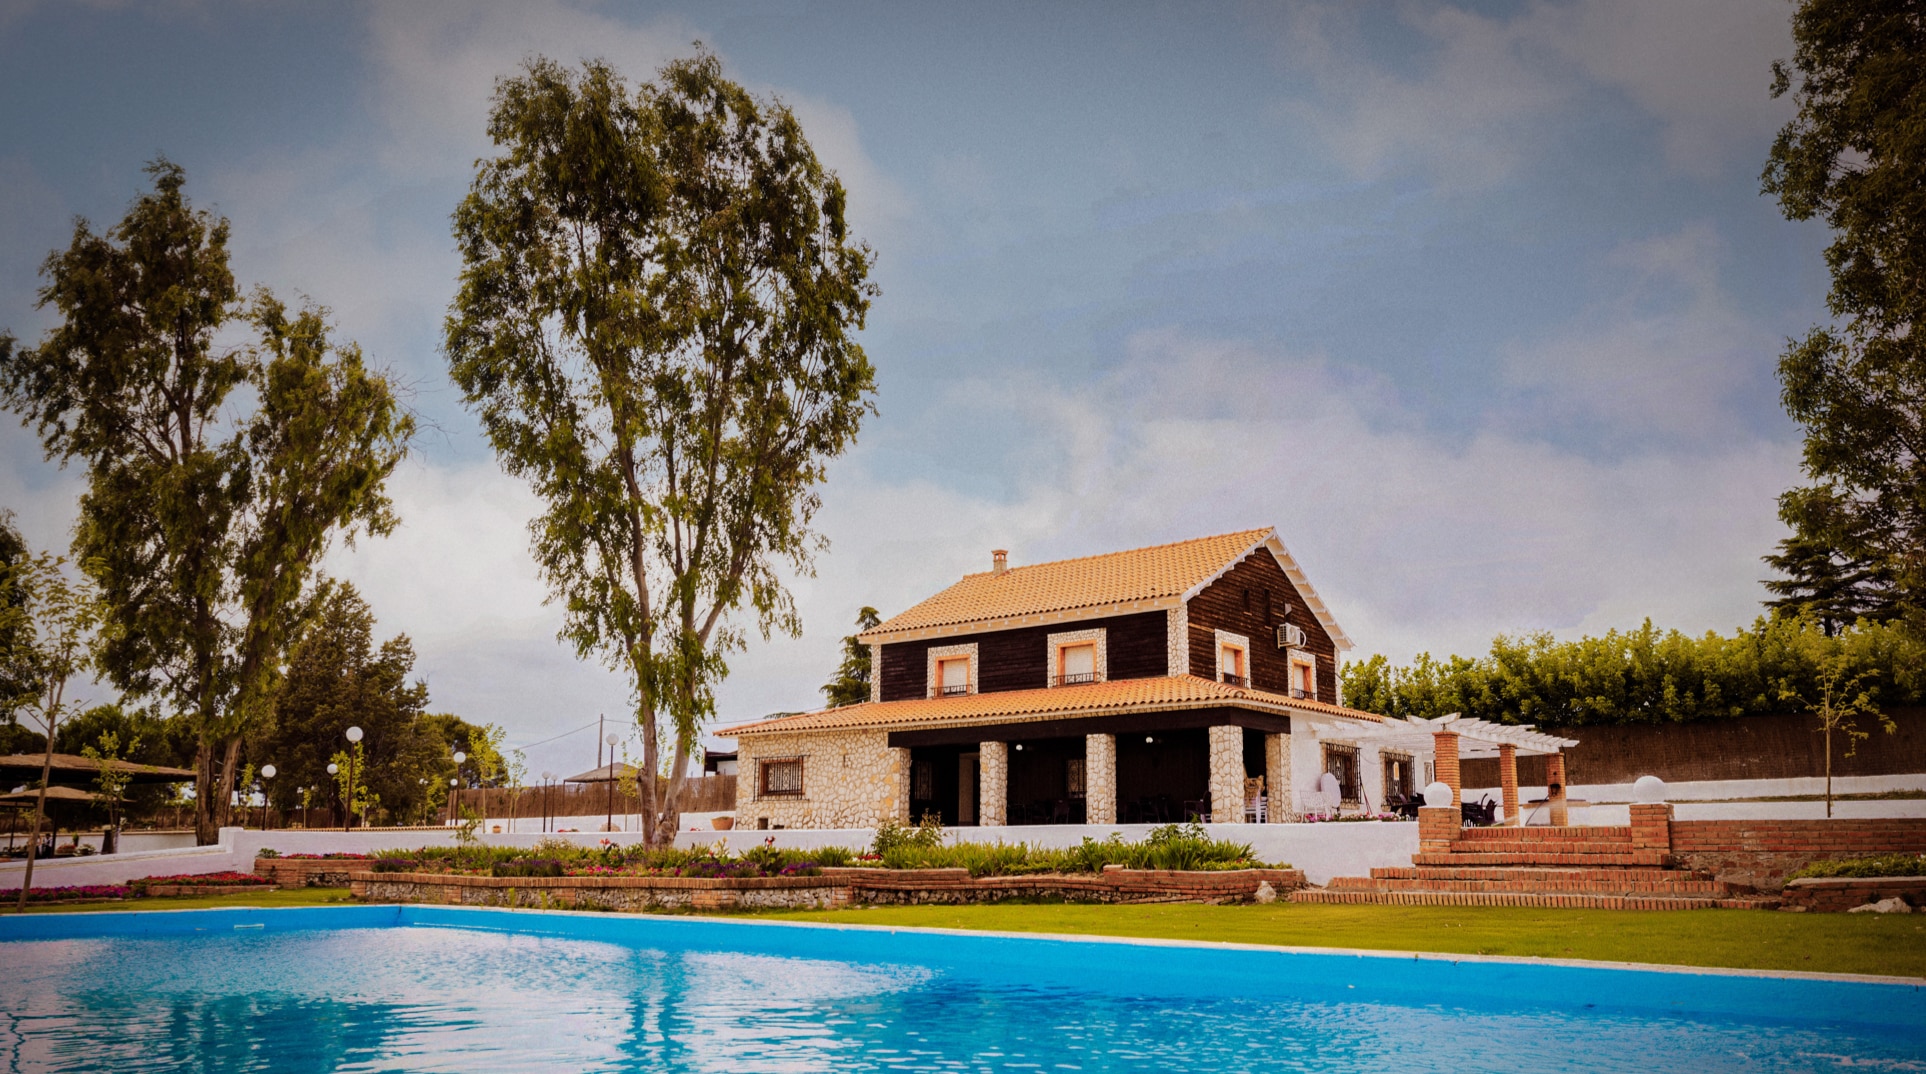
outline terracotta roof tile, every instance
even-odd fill
[[[959,582],[864,633],[865,639],[930,628],[1180,596],[1222,571],[1274,531],[1267,527],[1132,550],[1009,568],[1003,573],[986,572],[967,575]]]
[[[1294,711],[1382,722],[1381,716],[1339,706],[1226,684],[1190,675],[1112,681],[1051,689],[991,692],[960,696],[860,704],[786,716],[723,729],[716,733],[724,737],[789,732],[899,728],[950,724],[1025,722],[1141,711],[1177,710],[1227,704],[1283,713]]]

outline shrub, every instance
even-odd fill
[[[161,876],[151,876],[128,882],[129,886],[142,894],[149,886],[168,885],[192,887],[229,886],[260,886],[272,883],[267,879],[254,874],[229,871],[216,873]]]
[[[31,889],[28,896],[28,902],[54,902],[88,900],[125,899],[136,893],[130,885],[74,885]],[[20,893],[18,888],[0,890],[0,903],[16,903]]]
[[[370,865],[370,871],[376,873],[403,873],[420,871],[421,862],[411,858],[407,858],[391,856],[382,856],[373,860]]]
[[[491,874],[497,877],[559,877],[564,875],[564,867],[562,862],[553,859],[525,860],[492,863]]]
[[[1809,864],[1792,874],[1788,879],[1813,878],[1868,878],[1906,876],[1926,876],[1926,855],[1895,853],[1886,855],[1855,859],[1818,861]]]

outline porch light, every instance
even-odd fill
[[[1147,735],[1145,739],[1146,744],[1153,744],[1155,740],[1153,736]]]
[[[1016,751],[1022,751],[1024,747],[1022,743],[1017,743],[1014,747]]]

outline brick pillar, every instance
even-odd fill
[[[1667,853],[1671,852],[1671,836],[1672,806],[1668,803],[1635,803],[1630,806],[1630,821],[1633,846],[1638,849],[1654,849]]]
[[[1449,730],[1434,733],[1436,779],[1447,784],[1452,790],[1452,806],[1462,805],[1461,778],[1459,755],[1459,736]]]
[[[1244,769],[1242,747],[1243,728],[1233,725],[1219,725],[1208,728],[1209,754],[1209,785],[1213,823],[1242,823],[1244,819]]]
[[[886,798],[880,803],[879,818],[892,818],[901,823],[913,823],[915,818],[911,817],[911,751],[906,748],[887,748],[888,764],[886,771]]]
[[[982,826],[1002,826],[1007,824],[1008,744],[1003,742],[983,742],[979,744],[980,766],[978,824]]]
[[[1522,820],[1519,807],[1519,801],[1516,746],[1509,744],[1500,744],[1501,793],[1504,824],[1511,826],[1518,826]]]
[[[1561,752],[1552,754],[1547,757],[1548,801],[1551,825],[1555,827],[1567,826],[1569,822],[1567,803],[1566,774],[1565,760]]]
[[[1461,812],[1456,806],[1442,807],[1423,806],[1419,808],[1420,853],[1445,853],[1449,851],[1451,841],[1459,836],[1463,824]]]
[[[1291,737],[1288,733],[1266,734],[1266,762],[1265,785],[1268,802],[1267,820],[1271,823],[1282,823],[1288,820],[1294,812],[1292,793],[1291,766]]]
[[[1085,771],[1086,824],[1113,824],[1117,822],[1116,768],[1116,740],[1113,734],[1088,734],[1086,738]]]

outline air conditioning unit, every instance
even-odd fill
[[[1280,649],[1300,648],[1306,644],[1306,636],[1303,628],[1290,624],[1280,624],[1277,628],[1277,644]]]

